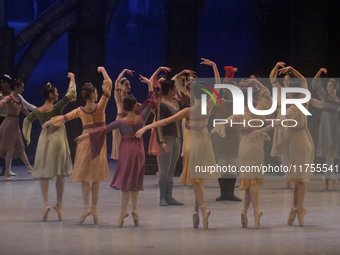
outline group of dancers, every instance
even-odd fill
[[[110,186],[122,191],[122,204],[117,226],[122,227],[125,219],[128,215],[128,205],[131,198],[132,214],[135,226],[139,226],[138,203],[139,191],[144,189],[145,154],[142,136],[147,130],[152,129],[149,145],[149,153],[156,156],[159,167],[159,206],[176,205],[184,205],[172,196],[174,171],[181,152],[183,156],[183,170],[178,182],[192,185],[194,193],[195,205],[192,218],[194,228],[199,228],[201,211],[203,228],[207,229],[210,212],[205,205],[204,190],[205,174],[192,176],[194,165],[216,166],[216,161],[219,165],[254,166],[264,165],[264,142],[270,138],[266,132],[275,128],[271,156],[280,157],[283,166],[313,164],[315,151],[313,142],[307,126],[307,117],[294,105],[289,107],[285,116],[281,116],[279,110],[276,119],[280,120],[261,129],[248,126],[230,127],[226,125],[219,125],[208,131],[208,117],[227,118],[235,122],[247,122],[251,119],[265,120],[265,116],[257,116],[250,111],[245,100],[245,115],[233,115],[232,93],[226,89],[222,90],[221,106],[214,103],[217,95],[213,95],[207,102],[207,115],[202,115],[201,95],[207,93],[205,86],[198,82],[195,72],[185,69],[170,80],[158,75],[162,71],[166,73],[172,70],[167,67],[159,67],[149,79],[140,74],[140,81],[148,85],[148,95],[144,103],[140,103],[129,93],[131,89],[130,82],[125,75],[133,75],[134,71],[125,69],[120,73],[114,84],[114,97],[117,107],[117,119],[106,126],[105,110],[112,91],[112,82],[104,67],[98,67],[98,72],[103,75],[102,95],[99,101],[96,87],[89,83],[85,83],[81,90],[81,95],[86,101],[86,105],[63,115],[63,110],[67,104],[77,99],[75,78],[73,73],[67,73],[70,81],[67,93],[60,101],[57,88],[49,83],[43,87],[41,93],[46,103],[39,108],[29,104],[20,96],[24,89],[24,83],[5,74],[1,80],[2,91],[0,105],[1,112],[0,141],[0,157],[5,159],[4,173],[6,180],[10,180],[10,176],[15,174],[10,171],[12,158],[18,156],[23,160],[33,178],[39,179],[44,205],[42,221],[46,221],[50,212],[49,195],[49,181],[56,177],[57,202],[52,208],[57,212],[60,222],[63,218],[62,207],[65,177],[71,176],[71,182],[81,182],[84,210],[79,219],[79,224],[83,223],[88,216],[92,215],[95,224],[99,223],[97,207],[99,197],[100,183],[109,181],[109,170],[107,160],[106,133],[113,132],[112,158],[118,159],[116,170]],[[327,69],[321,68],[312,82],[312,88],[316,90],[321,100],[313,99],[303,106],[311,105],[322,109],[317,156],[326,157],[326,163],[330,168],[334,163],[334,158],[340,158],[339,140],[340,130],[338,115],[340,108],[340,100],[336,95],[339,85],[336,80],[330,79],[325,90],[320,79],[321,72],[327,73]],[[245,229],[248,225],[247,212],[251,202],[254,212],[255,227],[259,229],[262,212],[259,208],[259,186],[264,185],[263,172],[240,172],[240,190],[245,190],[244,205],[241,215],[241,224]],[[304,217],[307,211],[304,207],[306,184],[313,174],[309,166],[306,171],[298,172],[291,171],[286,174],[287,185],[294,181],[293,204],[288,217],[288,225],[292,225],[297,216],[300,226],[304,226]],[[253,87],[254,104],[257,110],[265,110],[272,107],[271,92],[257,78],[235,81],[234,74],[238,69],[231,66],[226,66],[226,77],[223,82],[238,86],[246,96],[248,86]],[[307,81],[298,71],[282,62],[278,62],[270,74],[271,85],[278,88],[278,108],[280,108],[281,88],[277,75],[284,75],[284,86],[308,88]],[[20,111],[27,116],[24,121],[22,131],[28,146],[30,142],[31,124],[37,118],[42,125],[35,156],[34,168],[31,167],[26,155],[18,118]],[[222,176],[216,172],[208,176],[218,180],[222,195],[215,200],[241,201],[234,193],[236,178],[236,172],[228,172]],[[83,125],[83,133],[75,139],[77,143],[76,154],[73,168],[64,123],[80,117]],[[222,83],[216,63],[203,58],[201,64],[213,67],[216,85]],[[329,171],[324,177],[326,190],[330,179],[335,190],[337,180],[333,172]],[[298,124],[293,128],[284,128],[279,124],[286,119],[294,119]],[[155,115],[154,122],[146,127],[145,122],[152,111]],[[290,93],[289,98],[303,98],[304,94]]]

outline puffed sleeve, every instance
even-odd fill
[[[157,101],[155,99],[155,94],[152,90],[151,93],[150,91],[146,100],[142,105],[143,109],[141,113],[141,115],[144,121],[147,119],[152,109],[156,109],[157,105]]]
[[[22,95],[19,94],[18,97],[19,95],[20,100],[22,100],[24,106],[31,111],[32,111],[37,107],[27,102],[22,96]]]
[[[66,92],[66,96],[70,99],[70,102],[76,101],[77,95],[76,88],[76,84],[72,81],[70,81],[67,93]]]
[[[36,110],[33,110],[30,114],[29,116],[24,119],[22,131],[23,131],[23,135],[26,141],[27,145],[27,147],[30,143],[31,130],[32,126],[32,122],[36,119],[37,119],[36,112]]]
[[[76,109],[64,115],[62,115],[51,118],[51,124],[54,126],[60,126],[67,122],[71,120],[79,117],[80,115],[81,109],[79,108]]]
[[[270,92],[267,88],[263,86],[261,89],[259,98],[257,104],[255,108],[258,110],[266,110],[270,108],[271,106],[272,100]]]
[[[324,88],[320,78],[314,78],[312,82],[312,88],[317,91],[318,94],[322,101],[326,99],[327,94]]]
[[[103,83],[102,88],[104,93],[101,98],[98,104],[98,109],[102,111],[104,111],[107,105],[109,99],[111,95],[112,87],[112,81],[111,79],[107,79],[103,81]]]
[[[295,105],[293,105],[289,107],[286,112],[286,117],[289,119],[295,119],[297,115],[300,111]]]

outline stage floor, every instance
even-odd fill
[[[121,199],[121,192],[109,187],[109,182],[102,183],[98,207],[99,225],[94,225],[90,215],[82,225],[76,224],[83,210],[81,183],[70,183],[70,177],[66,179],[63,208],[64,221],[59,222],[55,211],[52,208],[47,222],[41,222],[44,207],[38,181],[30,179],[24,166],[13,166],[11,170],[19,175],[8,182],[4,182],[4,177],[0,177],[0,254],[4,255],[15,254],[50,255],[65,254],[181,254],[249,254],[253,255],[276,254],[340,254],[339,236],[340,230],[340,191],[325,191],[321,179],[313,179],[307,185],[305,208],[309,211],[305,217],[305,227],[299,227],[297,219],[292,227],[286,224],[292,202],[293,190],[285,190],[283,177],[274,175],[265,180],[265,186],[260,188],[260,208],[263,212],[260,229],[255,229],[252,208],[248,211],[249,228],[245,229],[241,228],[240,215],[243,206],[243,202],[216,202],[215,198],[219,195],[218,181],[210,180],[206,181],[205,190],[206,207],[211,211],[208,230],[204,230],[201,222],[199,230],[192,227],[192,215],[194,203],[194,196],[191,186],[184,187],[175,177],[174,197],[186,205],[159,207],[159,195],[156,176],[145,176],[145,190],[140,192],[139,203],[140,227],[135,227],[131,216],[125,219],[123,228],[118,228],[117,223],[120,211]],[[50,182],[50,193],[49,200],[52,207],[56,201],[55,180]],[[115,163],[110,162],[110,176],[113,176]],[[236,189],[235,194],[243,199],[245,193]]]

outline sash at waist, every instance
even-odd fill
[[[101,127],[105,126],[105,122],[96,122],[98,123],[88,124],[90,125],[85,125],[83,126],[83,130],[93,128]]]

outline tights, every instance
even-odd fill
[[[57,179],[56,183],[57,201],[57,206],[60,207],[62,206],[62,202],[64,190],[64,176],[58,176]],[[48,196],[49,192],[49,179],[43,178],[41,179],[40,180],[40,185],[43,199],[45,207],[49,206]]]
[[[98,203],[99,194],[100,186],[100,182],[93,182],[91,187],[90,183],[86,182],[82,182],[82,192],[83,196],[84,210],[87,211],[89,210],[89,206],[90,194],[92,191],[92,207],[95,209]]]
[[[132,212],[133,212],[137,213],[137,209],[138,201],[139,191],[123,191],[122,196],[122,202],[121,211],[121,215],[123,215],[127,213],[127,209],[129,202],[129,201],[131,197],[132,205]]]

